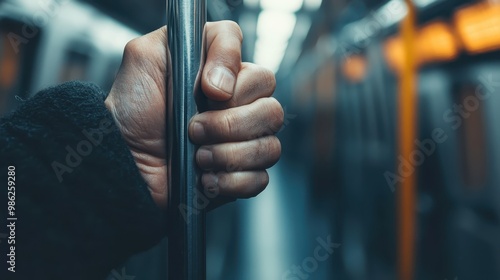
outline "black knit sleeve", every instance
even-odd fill
[[[0,120],[0,192],[1,198],[0,213],[1,279],[104,279],[111,269],[119,265],[133,254],[151,247],[160,241],[165,234],[163,215],[154,203],[146,185],[137,168],[130,152],[104,102],[104,95],[99,88],[91,84],[72,82],[42,91],[25,103],[16,112]]]

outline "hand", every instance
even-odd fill
[[[265,170],[275,164],[280,157],[281,147],[279,140],[273,135],[282,127],[284,115],[281,105],[271,96],[275,88],[275,80],[272,72],[256,65],[241,62],[241,52],[242,34],[238,25],[233,22],[225,22],[207,23],[205,32],[208,46],[206,63],[203,69],[201,84],[205,98],[197,98],[200,113],[193,117],[190,123],[189,130],[191,141],[200,146],[195,159],[202,170],[202,184],[209,192],[216,192],[220,195],[235,198],[245,198],[255,196],[267,186],[269,179]],[[167,48],[166,28],[164,27],[149,34],[133,40],[127,44],[120,70],[105,104],[111,112],[131,151],[137,165],[148,186],[154,200],[161,207],[167,207],[168,191],[166,140],[166,96],[171,90],[171,65],[167,58]]]

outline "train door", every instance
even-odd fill
[[[497,176],[498,170],[498,158],[494,158],[498,153],[498,125],[496,117],[498,102],[500,67],[499,57],[494,54],[486,54],[483,58],[475,57],[474,61],[462,61],[462,67],[456,67],[454,74],[454,83],[451,100],[453,113],[447,112],[447,120],[453,131],[450,137],[457,138],[451,150],[457,160],[457,164],[446,167],[448,176],[456,176],[456,184],[447,186],[453,190],[453,201],[457,206],[453,215],[449,234],[453,237],[454,244],[451,259],[454,267],[466,279],[472,279],[478,276],[490,277],[495,279],[500,277],[500,246],[498,246],[498,236],[500,236],[500,217],[499,213],[500,187]]]

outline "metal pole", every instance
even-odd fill
[[[205,223],[205,208],[199,205],[199,183],[195,161],[195,155],[196,147],[189,141],[188,132],[188,126],[191,118],[197,111],[195,102],[194,93],[200,91],[199,74],[205,59],[204,51],[204,28],[206,21],[206,0],[167,0],[168,32],[168,42],[172,67],[172,84],[173,94],[168,97],[167,105],[169,117],[168,134],[169,140],[169,178],[170,182],[169,201],[169,209],[168,272],[169,280],[204,280],[206,268]]]

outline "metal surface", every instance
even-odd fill
[[[200,202],[199,184],[195,162],[195,155],[196,147],[189,142],[188,131],[189,121],[196,112],[194,93],[200,91],[198,75],[204,60],[204,46],[203,31],[206,20],[206,0],[167,0],[168,30],[168,38],[172,67],[173,96],[168,97],[169,126],[168,135],[170,139],[169,153],[170,167],[169,178],[170,182],[169,205],[169,223],[170,227],[169,238],[169,280],[198,280],[205,279],[206,262],[205,251],[205,207]]]

